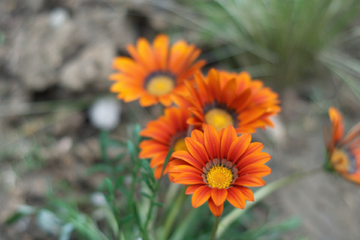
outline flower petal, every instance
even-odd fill
[[[211,197],[214,202],[215,205],[218,206],[223,205],[223,204],[227,197],[227,189],[223,189],[213,188],[211,190]]]
[[[242,209],[244,209],[245,205],[245,198],[241,190],[235,187],[230,187],[228,190],[227,200],[235,207]]]
[[[209,208],[213,215],[217,217],[220,217],[223,211],[223,204],[219,205],[221,206],[216,206],[216,205],[210,197],[208,201]]]
[[[211,194],[211,188],[210,188],[206,185],[204,185],[195,190],[195,191],[192,197],[192,205],[195,209],[203,204],[210,198]]]

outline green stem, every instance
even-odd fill
[[[154,205],[154,203],[156,195],[159,185],[161,178],[160,178],[156,185],[154,189],[154,192],[151,198],[150,203],[149,209],[146,219],[143,229],[147,236],[147,229],[152,213]],[[146,239],[149,237],[145,236],[147,237]]]
[[[127,214],[128,212],[128,215],[132,208],[133,197],[135,189],[135,185],[137,180],[137,173],[141,165],[141,163],[139,159],[137,159],[135,166],[132,173],[132,180],[130,188],[130,191],[128,197],[128,201]]]
[[[218,217],[216,217],[214,225],[212,231],[211,235],[210,240],[215,240],[216,234],[220,220],[220,216]]]
[[[224,217],[220,223],[220,226],[216,234],[216,238],[219,238],[234,221],[237,220],[246,212],[252,207],[262,200],[267,196],[272,193],[281,188],[304,178],[305,177],[318,172],[323,171],[323,168],[318,168],[305,172],[301,172],[295,173],[289,176],[282,178],[271,183],[260,189],[254,193],[254,198],[255,198],[254,202],[248,202],[245,209],[239,209],[237,208],[233,210],[228,214]]]
[[[152,197],[151,197],[149,209],[143,229],[143,237],[144,239],[148,239],[148,232],[147,230],[148,226],[152,213],[154,205],[155,198],[160,184],[161,179],[162,179],[165,168],[167,165],[170,159],[173,150],[171,147],[165,159],[161,173],[160,178],[156,183],[154,188]]]
[[[182,191],[178,193],[178,196],[171,208],[171,209],[166,219],[166,220],[163,233],[162,240],[167,240],[172,227],[175,220],[178,215],[178,212],[182,209],[181,207],[185,201],[187,197],[184,190],[182,190]]]

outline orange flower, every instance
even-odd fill
[[[193,63],[201,52],[193,44],[188,45],[184,40],[178,40],[169,50],[169,37],[163,34],[159,34],[154,40],[152,47],[145,38],[138,39],[136,47],[128,44],[127,49],[132,58],[124,57],[118,57],[113,60],[113,68],[121,72],[110,75],[109,79],[117,81],[111,86],[111,91],[118,93],[118,98],[128,102],[140,99],[140,104],[144,107],[156,104],[159,102],[165,106],[170,106],[172,102],[170,96],[175,93],[180,94],[186,89],[183,84],[184,80],[190,77],[205,64],[204,60]]]
[[[174,151],[181,150],[187,150],[186,147],[184,138],[186,137],[188,129],[188,125],[186,121],[190,114],[186,109],[182,109],[171,107],[164,110],[164,116],[160,116],[157,120],[149,122],[146,128],[140,132],[140,136],[152,138],[149,140],[145,140],[141,142],[139,146],[141,150],[139,157],[142,158],[151,158],[150,167],[155,168],[155,176],[158,180],[160,178],[162,169],[167,155],[172,146]],[[165,167],[164,174],[168,172],[168,166]]]
[[[169,175],[173,182],[182,184],[189,185],[185,193],[192,194],[192,205],[195,209],[208,201],[209,207],[212,213],[216,216],[220,216],[223,210],[223,203],[227,200],[235,207],[243,209],[245,206],[245,201],[253,201],[254,197],[252,192],[248,187],[256,187],[265,185],[264,179],[260,178],[271,173],[271,169],[263,164],[271,159],[269,154],[261,152],[263,145],[257,142],[251,143],[251,134],[244,134],[238,137],[234,127],[230,125],[218,132],[213,126],[204,124],[204,133],[198,130],[191,131],[191,137],[184,138],[188,151],[177,151],[172,154],[172,159],[169,164],[170,166]]]
[[[334,107],[329,107],[329,115],[331,122],[331,130],[330,141],[327,143],[325,143],[328,154],[328,158],[325,167],[329,170],[334,170],[341,174],[345,178],[360,185],[360,123],[354,126],[347,134],[343,139],[344,131],[343,122],[341,113]],[[325,128],[325,142],[328,139],[327,134],[327,128]]]
[[[269,117],[278,113],[281,109],[277,104],[279,103],[278,96],[268,88],[264,88],[261,81],[251,81],[250,75],[245,72],[238,74],[232,74],[211,69],[205,78],[200,72],[195,74],[195,87],[191,82],[186,82],[188,93],[183,97],[174,95],[173,99],[178,105],[183,106],[185,99],[192,106],[188,109],[192,114],[187,123],[197,126],[201,126],[204,122],[213,126],[219,131],[227,126],[231,125],[235,127],[237,133],[254,133],[258,127],[265,128],[266,125],[273,126],[272,122],[270,121]]]

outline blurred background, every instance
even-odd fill
[[[14,212],[25,206],[45,206],[50,195],[78,203],[83,211],[90,212],[91,206],[96,204],[98,186],[104,178],[105,174],[94,174],[90,177],[88,169],[102,161],[98,142],[99,126],[96,122],[96,116],[106,116],[107,111],[115,111],[120,119],[115,119],[111,137],[121,139],[126,138],[129,127],[138,122],[143,126],[161,113],[157,107],[141,108],[137,102],[126,104],[119,102],[108,90],[111,82],[106,79],[111,72],[111,60],[118,55],[128,56],[126,45],[134,42],[142,35],[151,41],[157,33],[168,33],[173,42],[182,38],[202,49],[201,58],[208,60],[204,72],[212,67],[232,71],[248,71],[256,79],[260,79],[280,95],[282,111],[274,120],[276,128],[256,132],[254,140],[263,142],[272,159],[268,164],[274,172],[265,181],[272,181],[295,172],[320,167],[324,162],[323,126],[329,123],[327,112],[329,106],[336,106],[344,114],[346,131],[360,120],[360,0],[195,0],[0,0],[0,240],[58,239],[56,229],[41,224],[41,217],[28,216],[11,225],[4,224]],[[332,174],[320,173],[283,189],[268,197],[240,224],[243,229],[270,229],[267,223],[278,223],[295,216],[300,220],[299,226],[288,231],[286,226],[281,225],[276,231],[284,230],[285,234],[277,235],[273,232],[254,239],[281,239],[358,240],[360,235],[360,188]],[[106,107],[98,111],[93,109],[100,104]]]

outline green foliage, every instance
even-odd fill
[[[235,59],[242,68],[251,72],[252,76],[268,76],[278,87],[294,83],[303,78],[304,74],[314,71],[319,64],[338,71],[341,69],[347,73],[351,73],[359,77],[360,64],[356,60],[345,54],[340,49],[345,46],[354,46],[355,39],[359,39],[360,34],[353,29],[347,30],[350,22],[356,17],[360,15],[360,1],[356,0],[298,0],[294,1],[274,0],[257,1],[251,0],[219,0],[215,1],[191,1],[191,5],[197,12],[186,18],[196,24],[201,31],[211,36],[221,40],[228,45],[228,52],[239,52]],[[351,37],[351,44],[349,44],[349,33]],[[341,59],[346,56],[346,63]]]
[[[230,233],[226,239],[241,240],[256,240],[262,238],[264,238],[270,240],[275,240],[279,239],[281,235],[287,232],[292,231],[296,229],[300,226],[301,222],[298,218],[290,218],[276,224],[268,223],[258,228],[253,229],[240,233],[242,234],[236,233],[237,237],[230,237]]]

